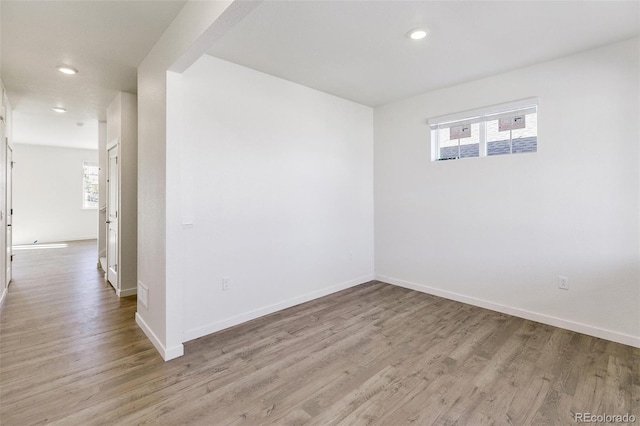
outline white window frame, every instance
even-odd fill
[[[472,124],[479,123],[479,157],[464,157],[467,158],[478,158],[487,156],[486,127],[486,122],[492,120],[513,115],[513,112],[532,109],[538,114],[538,99],[534,97],[514,101],[495,105],[441,116],[431,118],[427,121],[430,127],[431,151],[431,161],[441,161],[440,156],[440,148],[437,134],[438,126],[446,125],[451,123]],[[510,155],[514,146],[510,143]]]
[[[94,206],[87,206],[86,202],[85,181],[84,183],[85,173],[85,167],[96,167],[99,174],[99,167],[97,162],[93,161],[83,161],[82,164],[82,210],[97,210],[99,206],[98,207],[99,202]]]

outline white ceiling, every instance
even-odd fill
[[[185,1],[12,1],[2,0],[0,4],[1,24],[1,77],[14,110],[13,123],[14,143],[24,143],[97,149],[98,133],[98,120],[106,120],[106,109],[119,91],[137,93],[137,67],[183,6]],[[56,71],[56,65],[67,64],[79,70],[79,74],[71,77]],[[57,105],[67,108],[68,113],[60,114],[50,109]]]
[[[639,33],[640,1],[477,1],[265,1],[208,49],[208,54],[370,106],[376,106],[438,88],[452,85],[633,37]],[[424,26],[430,29],[429,37],[421,41],[413,41],[404,36],[410,29]]]
[[[214,43],[206,53],[366,105],[375,106],[424,92],[562,56],[636,36],[640,31],[640,1],[324,1],[264,1]],[[136,68],[182,7],[185,1],[22,1],[0,0],[2,77],[14,110],[14,142],[97,148],[97,120],[104,120],[106,108],[118,91],[136,92]],[[404,37],[408,29],[427,26],[431,33],[427,39],[416,42]],[[65,76],[54,69],[63,62],[81,70],[77,76]],[[56,104],[69,109],[65,115],[50,110]]]

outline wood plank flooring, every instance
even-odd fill
[[[135,323],[136,297],[118,299],[96,267],[95,241],[70,243],[65,247],[15,252],[14,281],[0,311],[0,425],[268,425],[566,425],[574,423],[573,413],[611,414],[634,414],[640,424],[640,350],[630,347],[377,282],[367,283],[185,344],[186,355],[165,364]]]

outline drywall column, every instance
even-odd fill
[[[199,1],[189,1],[175,19],[138,68],[139,123],[138,206],[139,210],[138,225],[138,275],[140,284],[148,288],[148,304],[144,307],[139,299],[136,321],[164,358],[168,360],[183,355],[182,304],[182,291],[178,281],[167,282],[167,269],[175,271],[180,268],[167,260],[181,247],[168,247],[167,242],[167,232],[180,232],[180,224],[167,221],[168,181],[175,178],[167,176],[167,154],[169,142],[167,138],[167,70],[181,72],[203,53],[212,37],[218,36],[222,30],[214,25],[225,12],[222,28],[226,28],[259,2],[243,2],[237,9],[229,7],[235,2],[229,1],[203,2]],[[169,198],[173,199],[180,196],[173,191]],[[181,67],[173,69],[179,61]],[[228,10],[237,11],[229,15]]]
[[[136,294],[137,288],[137,168],[137,137],[138,133],[137,120],[137,99],[135,95],[120,92],[107,109],[107,147],[117,141],[119,145],[119,190],[118,231],[118,275],[117,295],[122,297]]]

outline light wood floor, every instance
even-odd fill
[[[96,268],[95,242],[75,242],[64,248],[15,252],[15,281],[0,311],[0,424],[5,425],[61,424],[76,425],[176,425],[191,424],[214,425],[329,425],[333,424],[420,425],[541,425],[567,425],[573,423],[572,413],[613,414],[633,413],[640,424],[640,350],[377,282],[369,283],[262,318],[185,344],[186,356],[164,363],[134,322],[135,298],[118,299]]]

